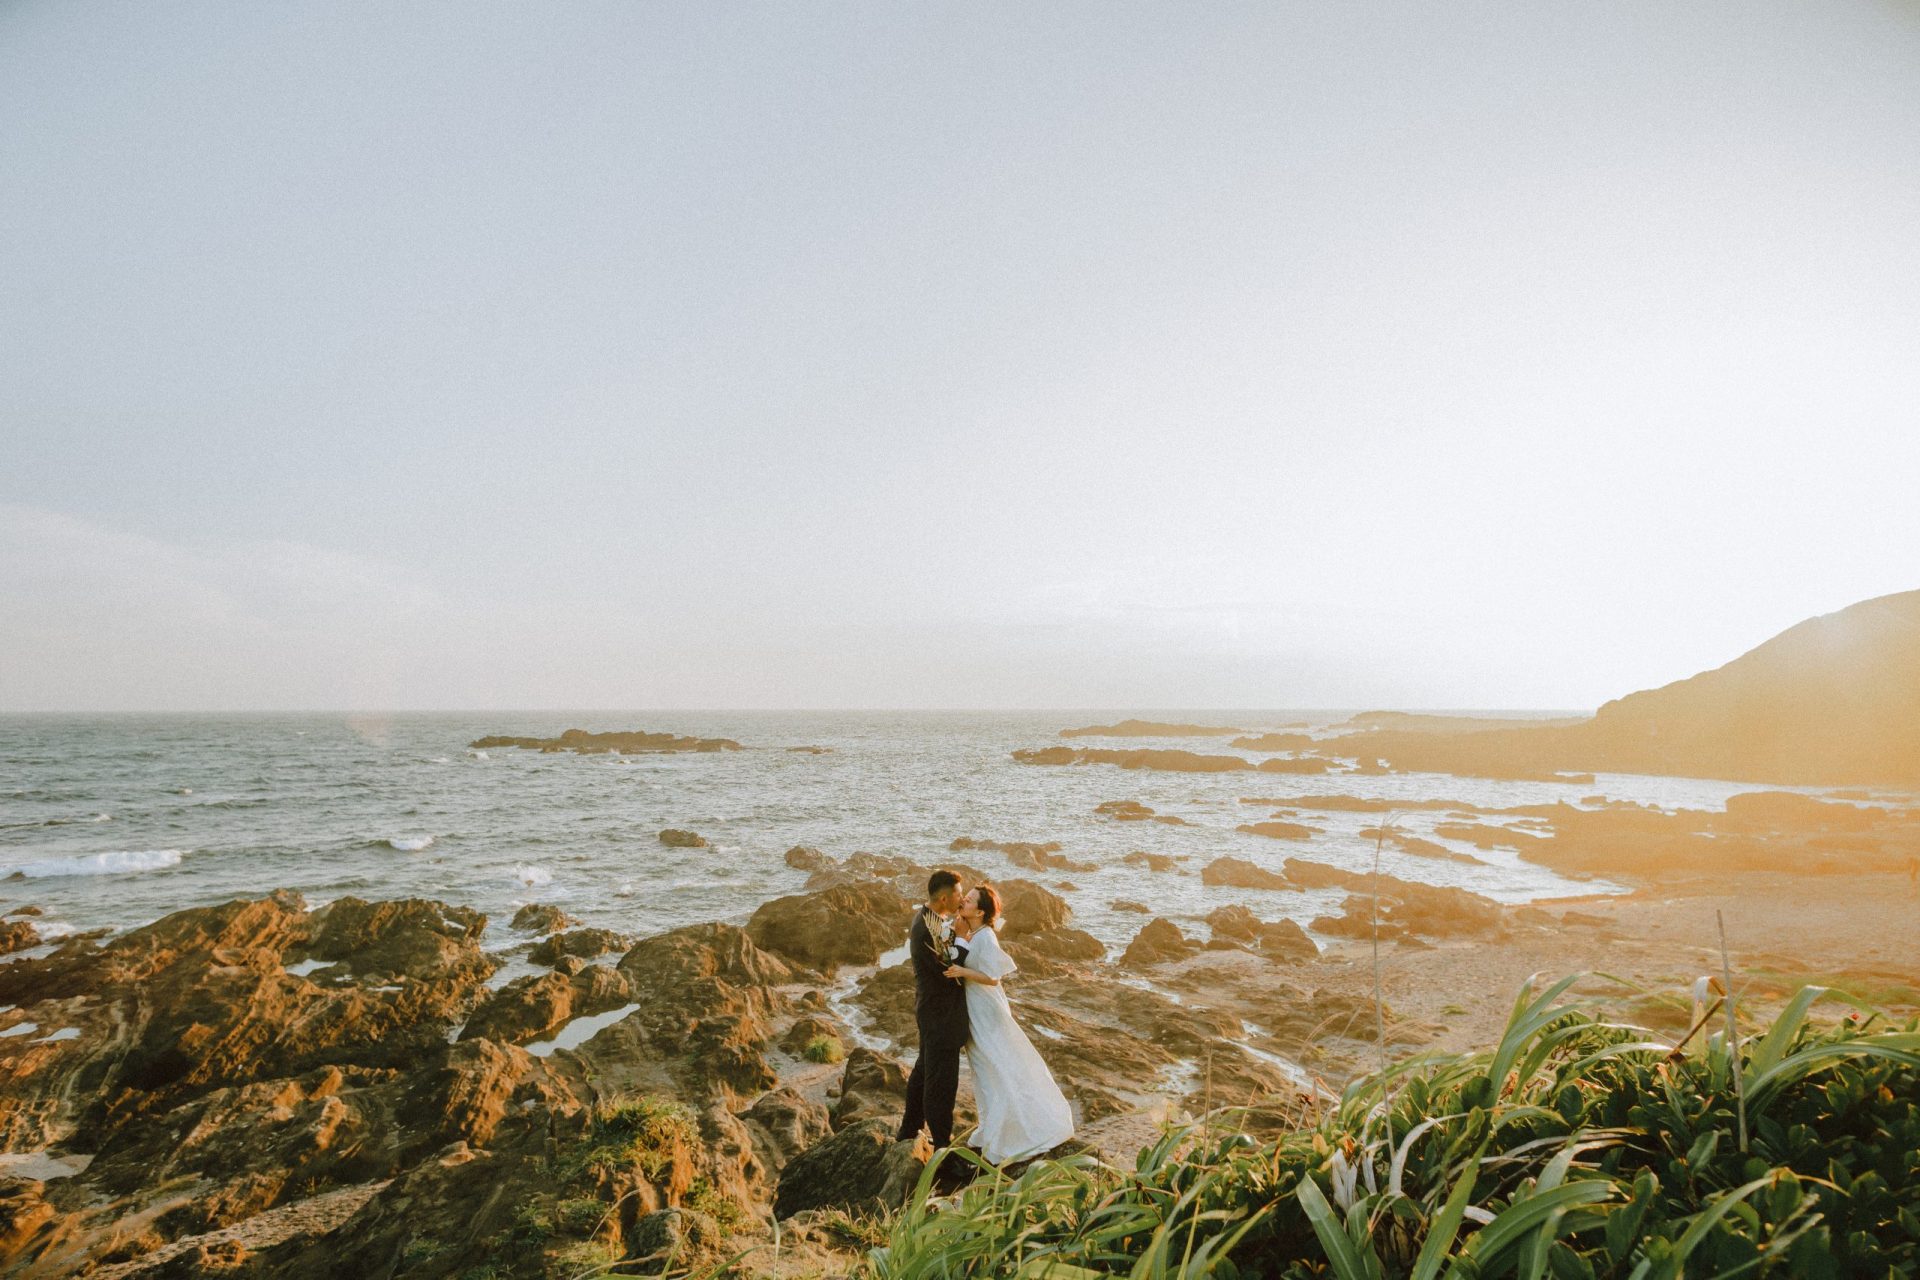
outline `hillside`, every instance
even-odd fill
[[[1871,599],[1798,624],[1721,667],[1606,703],[1589,722],[1571,726],[1440,733],[1381,730],[1329,740],[1322,751],[1378,758],[1393,768],[1513,777],[1540,777],[1562,772],[1633,772],[1800,785],[1920,785],[1920,590]]]

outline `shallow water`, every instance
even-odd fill
[[[1452,799],[1492,806],[1604,797],[1712,809],[1752,785],[1619,775],[1583,785],[1486,781],[1435,775],[1192,774],[1016,764],[1011,750],[1059,743],[1058,730],[1128,713],[722,713],[487,713],[20,716],[0,717],[0,878],[0,901],[41,905],[54,925],[127,929],[181,908],[292,887],[316,904],[340,896],[441,898],[505,918],[526,901],[554,902],[588,922],[643,935],[702,920],[743,921],[762,900],[802,889],[807,874],[784,865],[784,850],[805,843],[840,857],[861,849],[933,863],[952,857],[997,875],[1065,884],[1079,925],[1121,946],[1145,918],[1111,910],[1114,899],[1132,899],[1179,920],[1240,900],[1265,917],[1311,920],[1341,894],[1208,889],[1196,874],[1209,859],[1230,854],[1275,868],[1292,855],[1362,870],[1372,861],[1375,814],[1309,813],[1299,819],[1324,831],[1305,844],[1239,833],[1233,827],[1268,815],[1238,798],[1325,794]],[[596,730],[640,728],[739,739],[749,751],[621,758],[466,748],[485,733],[549,736],[573,726]],[[1510,902],[1590,890],[1509,854],[1441,841],[1486,860],[1477,867],[1384,853],[1382,869],[1410,879],[1455,884]],[[1097,871],[1032,875],[985,851],[946,852],[956,837],[1063,842],[1066,857],[1097,864]],[[1345,714],[1282,712],[1154,713],[1154,718],[1234,724],[1257,731]],[[1197,825],[1110,821],[1093,814],[1096,804],[1132,798]],[[1077,746],[1169,746],[1212,753],[1228,751],[1224,739],[1079,739]],[[1119,862],[1132,849],[1186,856],[1186,874],[1152,874]],[[656,840],[662,827],[694,828],[715,847],[676,850]],[[1403,816],[1401,829],[1429,839],[1442,811]],[[785,751],[799,745],[832,747],[828,755]]]

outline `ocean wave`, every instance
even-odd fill
[[[79,817],[59,817],[13,823],[0,824],[0,829],[21,829],[95,824],[114,820],[111,815],[103,813]]]
[[[17,866],[11,872],[28,878],[49,878],[126,873],[164,869],[179,865],[187,850],[114,851],[73,857],[46,859]]]
[[[546,867],[535,864],[516,864],[511,871],[515,881],[524,887],[533,888],[548,886],[552,881],[552,873]]]
[[[418,852],[426,849],[435,843],[435,837],[431,835],[416,837],[389,837],[383,843],[395,850],[405,852]]]

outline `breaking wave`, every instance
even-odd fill
[[[13,869],[13,873],[30,878],[47,878],[128,873],[164,869],[179,865],[186,850],[145,850],[141,851],[115,851],[72,857],[46,859],[22,864]]]

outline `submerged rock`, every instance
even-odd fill
[[[469,744],[470,749],[518,748],[551,753],[555,752],[641,754],[732,751],[743,749],[739,742],[722,738],[711,739],[635,730],[594,733],[573,727],[555,738],[521,737],[495,735],[479,738]]]
[[[547,934],[576,925],[578,921],[555,905],[529,903],[519,908],[511,920],[510,927],[515,930]]]
[[[1266,870],[1247,860],[1229,856],[1213,860],[1201,872],[1202,883],[1212,886],[1279,890],[1299,887],[1286,876]]]
[[[535,945],[528,954],[532,963],[554,965],[567,956],[590,959],[612,952],[623,952],[633,945],[633,939],[628,935],[604,928],[577,928],[553,934]]]

